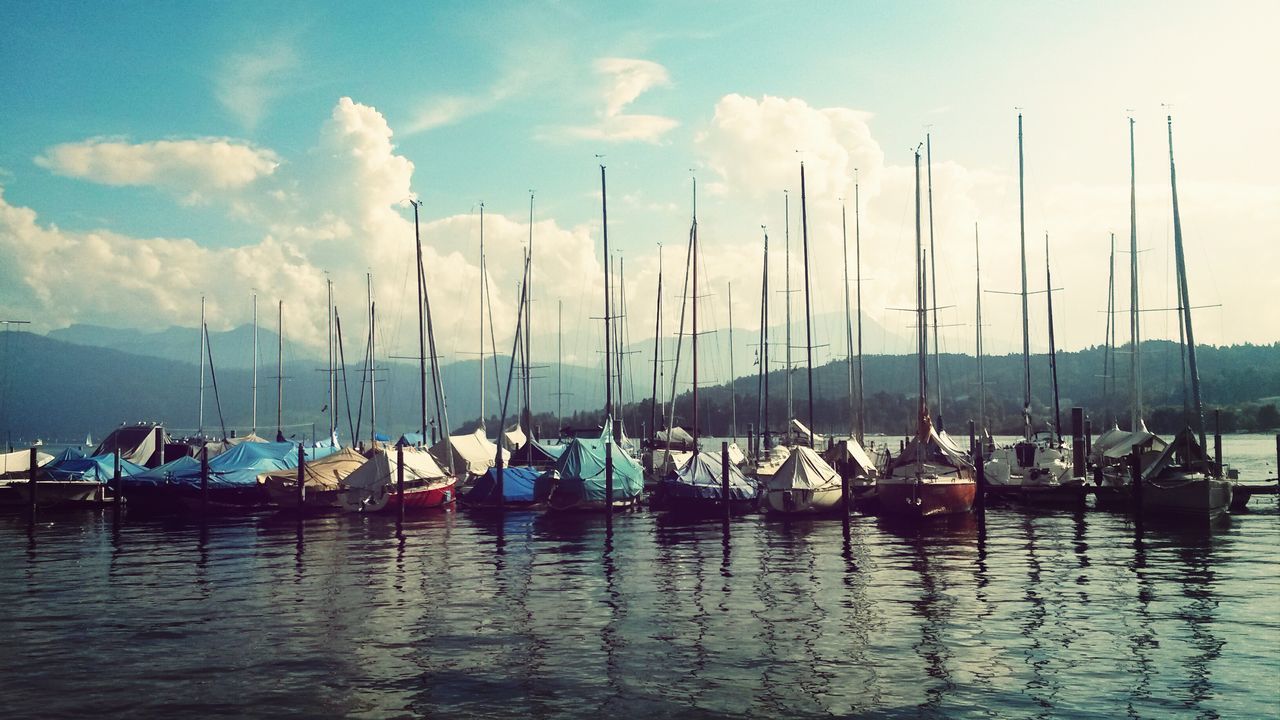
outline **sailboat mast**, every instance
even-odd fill
[[[980,251],[978,223],[974,222],[975,236],[975,265],[976,287],[976,343],[977,373],[979,400],[979,427],[986,431],[986,395],[983,362],[983,342],[981,302],[982,298],[980,259]]]
[[[785,224],[784,245],[784,294],[786,303],[785,322],[785,342],[786,346],[785,359],[786,393],[786,411],[788,424],[794,416],[793,393],[793,378],[792,347],[791,332],[792,328],[791,311],[792,306],[791,293],[789,222],[789,193],[785,193],[784,198],[784,220]]]
[[[862,323],[862,309],[860,247],[860,191],[857,170],[855,167],[855,259],[857,330],[856,334],[857,346],[857,370],[856,379],[858,410],[856,423],[857,433],[857,439],[860,445],[864,442],[865,426],[864,381]]]
[[[937,415],[936,423],[939,430],[944,430],[944,422],[941,386],[939,329],[938,314],[938,301],[936,281],[936,251],[934,240],[933,208],[931,170],[931,133],[926,133],[926,164],[928,203],[930,295],[932,299],[934,376],[934,386]]]
[[[203,439],[204,396],[205,386],[206,328],[205,297],[201,296],[201,315],[199,335],[200,335],[200,373],[198,407],[198,430],[197,435]]]
[[[562,320],[563,300],[558,300],[557,327],[557,437],[563,426],[562,397],[563,397],[562,375],[563,365],[563,343]]]
[[[521,416],[521,423],[530,440],[535,438],[532,417],[531,378],[532,362],[531,353],[532,323],[532,305],[533,301],[532,288],[534,193],[531,189],[529,207],[528,256],[528,267],[526,275],[524,292],[525,296],[524,349],[524,374],[523,378],[524,396],[524,403]]]
[[[736,418],[736,389],[735,384],[736,376],[734,370],[733,334],[732,301],[732,286],[731,281],[728,285],[727,298],[728,302],[729,336],[729,358],[730,380],[729,384],[731,405],[731,430],[733,442],[736,444],[738,434]]]
[[[807,221],[807,210],[804,165],[801,161],[801,195],[803,254],[803,261],[805,292],[806,348],[807,376],[809,446],[815,449],[814,434],[816,430],[814,419],[813,388],[812,329],[811,297]]]
[[[1176,172],[1174,162],[1172,130],[1172,118],[1167,116],[1170,159],[1170,174],[1177,272],[1182,321],[1185,327],[1186,343],[1186,358],[1191,381],[1194,413],[1193,420],[1201,448],[1205,447],[1205,436],[1202,401],[1197,362],[1196,348],[1193,331],[1191,315],[1192,309],[1189,298],[1189,293],[1176,184]]]
[[[1130,427],[1131,431],[1137,431],[1142,421],[1143,392],[1140,353],[1141,340],[1140,335],[1139,306],[1138,254],[1136,220],[1136,170],[1134,144],[1134,120],[1131,116],[1129,122],[1131,174],[1130,225],[1130,327],[1131,353],[1131,410]]]
[[[283,386],[283,299],[278,302],[278,322],[277,385],[277,441],[283,441],[282,426]]]
[[[253,366],[252,383],[252,428],[251,433],[256,434],[257,423],[258,377],[258,362],[259,358],[258,345],[257,302],[257,293],[252,294],[252,312],[253,330],[252,335],[253,349],[252,368]]]
[[[654,356],[651,408],[649,426],[649,440],[650,448],[653,448],[657,430],[658,394],[658,381],[659,367],[662,361],[661,354],[661,326],[663,271],[662,254],[662,246],[659,242],[658,247],[659,268],[655,304],[655,323]]]
[[[327,308],[326,308],[328,365],[327,372],[327,386],[329,417],[329,437],[332,442],[336,437],[336,375],[335,371],[336,353],[333,323],[333,302],[332,291],[333,285],[332,280],[327,279]]]
[[[480,215],[479,219],[480,289],[479,320],[478,327],[479,361],[478,373],[480,402],[480,428],[487,436],[487,423],[485,409],[485,398],[486,394],[484,358],[485,360],[484,339],[485,298],[487,287],[485,250],[484,252],[484,202],[479,205]],[[500,433],[503,428],[498,428]]]
[[[842,228],[842,256],[845,312],[846,318],[846,345],[847,355],[846,359],[848,387],[849,416],[849,428],[853,431],[855,423],[855,405],[853,359],[853,337],[849,286],[848,263],[846,211],[842,202],[841,214]]]
[[[927,322],[926,318],[923,271],[924,263],[924,252],[921,223],[920,168],[920,155],[918,147],[914,153],[915,188],[914,199],[914,220],[916,247],[913,263],[916,285],[916,323],[918,387],[917,427],[915,447],[916,455],[916,475],[923,473],[924,445],[927,440],[926,420],[928,416],[927,397]]]
[[[607,198],[606,167],[601,163],[602,236],[603,242],[604,284],[605,309],[604,318],[605,377],[606,396],[604,412],[606,428],[612,426],[613,408],[612,367],[611,322],[610,284],[609,273],[610,257],[608,244],[607,227]],[[615,443],[621,441],[619,428],[613,428]]]
[[[371,273],[366,273],[367,287],[369,331],[368,339],[369,359],[367,372],[370,391],[370,448],[376,447],[376,382],[375,371],[376,359],[375,336],[376,317],[375,304],[372,294]]]
[[[768,286],[769,269],[768,262],[768,237],[767,230],[762,226],[763,238],[763,265],[762,269],[760,363],[763,389],[761,403],[761,425],[759,429],[759,434],[762,439],[761,446],[767,451],[767,440],[769,432],[769,358],[768,323],[769,319],[768,306],[769,291]]]
[[[417,292],[418,328],[420,352],[419,360],[420,378],[420,429],[424,444],[428,444],[427,397],[427,357],[425,307],[424,297],[425,283],[425,272],[419,222],[420,202],[415,200],[411,202],[414,210],[416,262],[417,268]]]
[[[693,419],[691,432],[693,439],[693,448],[696,455],[698,451],[698,440],[699,436],[698,421],[698,285],[698,258],[699,254],[697,245],[698,239],[696,211],[696,178],[693,178],[693,205],[691,246],[692,264],[692,396],[692,415]]]
[[[1025,228],[1024,164],[1023,155],[1023,127],[1022,114],[1018,113],[1018,155],[1019,177],[1019,225],[1021,256],[1021,287],[1024,385],[1023,434],[1025,440],[1032,440],[1031,411],[1031,395],[1029,333],[1029,315]]]
[[[1048,319],[1049,356],[1053,397],[1053,421],[1054,433],[1058,441],[1061,442],[1062,436],[1060,421],[1060,407],[1059,390],[1056,357],[1056,348],[1054,330],[1053,307],[1052,299],[1053,295],[1053,290],[1050,267],[1049,236],[1046,231],[1045,238],[1046,260],[1046,287]]]

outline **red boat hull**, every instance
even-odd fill
[[[879,482],[877,487],[880,507],[880,515],[900,519],[921,519],[934,516],[965,513],[971,510],[976,494],[976,483],[969,479],[949,480],[945,482],[913,481],[894,483]]]
[[[398,511],[402,501],[406,511],[420,510],[444,507],[454,504],[457,498],[455,490],[456,480],[451,478],[446,482],[439,482],[419,487],[405,488],[403,497],[397,492],[393,491],[389,496],[388,501],[381,511],[386,512]]]

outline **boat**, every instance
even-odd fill
[[[891,460],[885,474],[876,480],[880,517],[897,520],[919,520],[930,517],[970,512],[977,491],[973,466],[965,454],[940,437],[930,419],[927,397],[928,320],[922,271],[924,266],[920,216],[920,156],[918,149],[915,153],[915,222],[916,252],[912,266],[916,277],[916,316],[918,375],[918,415],[916,433],[898,457]]]
[[[792,448],[786,460],[768,479],[762,501],[765,511],[771,514],[792,516],[833,513],[841,510],[842,490],[842,478],[814,449],[801,445]]]
[[[513,466],[501,468],[502,478],[498,478],[499,468],[491,468],[474,482],[470,488],[460,498],[463,507],[469,509],[537,509],[545,504],[536,497],[537,480],[542,477],[545,471],[540,469],[528,466]],[[497,497],[501,485],[501,498]]]
[[[114,456],[108,456],[86,464],[83,453],[74,448],[68,448],[55,457],[41,451],[36,453],[36,499],[38,507],[49,507],[93,501],[101,498],[105,487],[104,482],[113,476],[113,468],[100,474],[100,462],[114,463]],[[0,454],[0,507],[29,507],[31,503],[31,450]],[[58,466],[69,467],[77,463],[82,468],[80,473],[62,472],[56,477],[50,475],[49,469]],[[137,467],[126,461],[122,465],[122,473]]]
[[[834,442],[822,455],[823,459],[843,478],[847,480],[854,505],[865,504],[875,496],[876,480],[879,474],[878,466],[862,445],[854,437]]]
[[[344,511],[370,513],[398,510],[403,504],[404,510],[424,510],[451,506],[456,499],[456,478],[448,475],[427,451],[408,447],[392,449],[380,447],[373,450],[370,458],[343,481],[338,492],[338,501]],[[403,494],[398,488],[403,469]]]
[[[303,479],[302,508],[304,512],[339,512],[343,507],[339,499],[340,489],[347,478],[367,461],[366,457],[353,449],[345,448],[314,462],[304,463],[302,467]],[[299,508],[297,479],[298,468],[265,472],[257,476],[257,481],[264,489],[271,504],[283,510],[296,512]]]
[[[574,438],[568,443],[553,469],[539,478],[535,492],[538,502],[545,502],[549,509],[557,511],[584,511],[597,512],[632,507],[637,504],[644,489],[643,469],[611,436],[612,429],[607,425],[599,438]],[[606,463],[608,459],[612,465],[612,496],[607,492]]]
[[[1141,511],[1148,516],[1162,516],[1216,519],[1228,511],[1233,497],[1233,482],[1220,478],[1216,464],[1198,441],[1193,428],[1187,427],[1148,465],[1143,469],[1141,489],[1135,492]]]

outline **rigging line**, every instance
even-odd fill
[[[205,345],[208,355],[210,373],[215,397],[215,404],[218,414],[223,439],[227,438],[226,428],[220,403],[220,399],[211,351],[211,346],[208,333],[207,324],[203,328],[205,340]]]
[[[691,223],[689,233],[689,239],[686,252],[686,263],[684,281],[681,300],[680,322],[678,328],[676,349],[672,374],[669,416],[667,425],[668,429],[675,427],[675,418],[677,394],[677,385],[685,328],[685,322],[689,291],[689,275],[691,266],[695,225]]]
[[[343,344],[340,318],[336,304],[333,309],[337,333],[339,360],[341,366],[344,400],[349,427],[351,434],[351,442],[355,443],[355,437],[357,439],[356,428],[352,421],[351,411],[349,397],[349,387],[347,377],[345,358],[345,353]]]

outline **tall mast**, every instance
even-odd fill
[[[915,187],[914,221],[916,244],[916,250],[913,263],[916,285],[916,329],[918,372],[918,390],[917,427],[915,447],[916,453],[916,475],[923,473],[924,445],[927,439],[927,429],[926,425],[928,416],[927,397],[927,326],[923,277],[924,255],[921,222],[920,171],[920,155],[917,147],[914,153]]]
[[[662,246],[659,242],[658,249],[659,268],[655,306],[655,325],[653,378],[651,408],[649,426],[649,440],[650,448],[653,448],[657,430],[658,392],[658,381],[659,367],[662,361],[661,354],[661,324],[663,275]]]
[[[785,223],[784,244],[784,294],[786,301],[785,326],[786,360],[785,365],[786,387],[786,404],[787,424],[794,417],[792,365],[792,347],[791,332],[792,328],[791,313],[792,302],[791,298],[790,251],[789,228],[789,194],[784,194],[784,219]]]
[[[938,337],[939,326],[937,313],[938,309],[938,302],[936,280],[936,250],[934,242],[933,206],[932,195],[931,168],[931,140],[930,133],[926,133],[926,154],[927,176],[929,243],[929,267],[930,287],[929,294],[932,299],[934,371],[934,385],[937,414],[937,426],[939,430],[944,430],[944,423],[941,384],[940,359],[940,345]]]
[[[253,369],[252,380],[252,428],[251,433],[256,435],[257,423],[257,414],[258,366],[259,355],[258,350],[257,300],[257,293],[252,294],[252,308],[253,330],[252,336],[253,346],[253,352],[252,365]]]
[[[329,437],[331,441],[336,437],[336,375],[335,371],[336,353],[333,323],[333,313],[332,280],[327,280],[327,339],[328,361],[327,383],[329,416]]]
[[[203,438],[204,395],[205,385],[206,330],[205,297],[201,296],[201,315],[199,335],[200,335],[200,373],[199,388],[198,411],[198,436]]]
[[[563,359],[562,344],[563,337],[562,328],[562,319],[563,301],[558,299],[557,328],[557,437],[563,426],[562,399],[563,395],[562,380]]]
[[[1140,335],[1139,308],[1138,254],[1136,220],[1136,169],[1134,147],[1134,119],[1129,117],[1131,174],[1130,231],[1130,326],[1131,356],[1131,408],[1130,427],[1131,431],[1137,431],[1142,421],[1143,395],[1140,353],[1141,340]]]
[[[729,348],[730,389],[731,411],[731,430],[733,442],[736,444],[738,434],[737,430],[736,413],[736,392],[735,383],[736,377],[734,369],[732,302],[732,285],[730,281],[728,288]]]
[[[480,277],[480,309],[478,329],[479,353],[479,376],[480,404],[480,428],[487,436],[487,422],[485,410],[485,399],[486,393],[484,360],[485,356],[484,343],[484,331],[485,297],[487,288],[486,261],[484,249],[484,202],[479,205],[480,212],[479,227]],[[501,434],[502,428],[498,428]]]
[[[812,326],[811,301],[807,223],[807,211],[804,166],[803,160],[800,167],[801,175],[803,262],[805,290],[806,339],[807,367],[808,412],[809,446],[815,449],[814,434],[816,430],[814,420],[813,391]]]
[[[860,196],[857,170],[855,167],[855,263],[856,285],[857,333],[857,400],[858,404],[857,421],[857,439],[860,445],[864,442],[865,426],[865,416],[863,375],[862,308],[860,256]]]
[[[523,378],[524,396],[524,404],[521,415],[521,424],[530,440],[535,439],[532,419],[531,380],[532,360],[531,356],[532,320],[532,306],[533,300],[532,289],[533,244],[534,193],[531,189],[529,204],[528,259],[528,266],[526,274],[524,292],[525,296],[524,349],[524,374]]]
[[[370,448],[376,447],[376,379],[375,372],[376,358],[375,337],[376,319],[375,302],[372,296],[371,273],[366,273],[367,287],[369,329],[368,343],[369,349],[368,380],[370,391]]]
[[[1194,413],[1193,418],[1193,429],[1196,430],[1201,448],[1205,447],[1205,436],[1202,401],[1197,362],[1196,348],[1192,325],[1190,301],[1176,185],[1176,175],[1173,152],[1172,125],[1171,116],[1167,116],[1170,157],[1170,175],[1173,215],[1175,249],[1182,322],[1185,327],[1187,363],[1191,381]]]
[[[414,210],[415,230],[415,241],[417,272],[417,290],[418,328],[420,352],[419,360],[420,370],[420,420],[421,432],[424,444],[429,444],[427,412],[427,366],[426,326],[424,294],[425,288],[425,270],[419,224],[419,201],[411,201]]]
[[[1031,389],[1030,370],[1028,286],[1026,255],[1023,143],[1022,114],[1018,113],[1018,155],[1019,177],[1019,225],[1021,256],[1021,281],[1022,327],[1024,377],[1023,435],[1025,440],[1032,440],[1031,411]]]
[[[987,429],[986,397],[985,382],[983,367],[983,341],[981,303],[982,296],[978,223],[974,222],[975,238],[976,313],[975,325],[976,329],[976,343],[977,373],[979,400],[979,426],[983,431]]]
[[[284,437],[282,431],[283,379],[283,299],[278,302],[278,323],[277,384],[277,441],[283,441]]]
[[[692,264],[692,284],[691,288],[692,308],[692,412],[693,419],[692,428],[693,446],[695,455],[698,451],[698,334],[698,249],[697,245],[698,239],[696,211],[696,178],[693,178],[693,205],[691,246]]]
[[[843,203],[841,210],[842,230],[842,252],[844,291],[844,300],[846,320],[846,344],[847,356],[846,360],[847,370],[849,410],[849,427],[851,431],[855,431],[855,395],[853,361],[853,337],[850,298],[848,267],[847,234],[846,213]]]
[[[1054,434],[1060,443],[1062,436],[1060,421],[1060,407],[1058,377],[1057,373],[1052,296],[1053,291],[1050,267],[1049,250],[1049,236],[1046,231],[1045,237],[1046,259],[1046,286],[1048,318],[1049,355],[1053,396],[1053,420]]]
[[[606,428],[612,426],[613,408],[612,373],[611,318],[610,287],[609,270],[610,260],[607,231],[607,198],[606,167],[601,163],[602,235],[603,240],[604,284],[605,309],[604,318],[605,378],[606,395],[605,406],[605,422]],[[614,442],[621,442],[620,428],[612,427],[613,434]]]
[[[769,385],[768,324],[769,320],[768,305],[769,290],[768,285],[769,270],[768,261],[768,238],[767,229],[762,226],[763,242],[761,319],[760,362],[763,389],[761,398],[761,425],[758,432],[762,438],[761,447],[767,451],[769,407]]]

